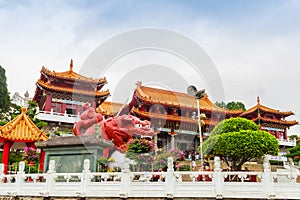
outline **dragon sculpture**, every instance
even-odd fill
[[[141,120],[138,118],[130,115],[126,115],[111,117],[105,120],[102,115],[98,113],[96,113],[94,108],[90,107],[88,103],[84,103],[83,106],[83,112],[80,117],[80,121],[74,123],[73,133],[78,136],[84,135],[101,134],[103,139],[107,140],[111,140],[114,144],[114,145],[119,151],[123,153],[126,149],[126,145],[128,141],[132,139],[134,134],[142,136],[152,136],[156,133],[150,128],[150,122],[146,120]]]

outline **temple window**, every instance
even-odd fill
[[[68,104],[67,106],[66,104],[66,113],[72,115],[76,115],[77,114],[76,111],[76,105],[72,105]]]
[[[63,112],[61,110],[61,103],[53,103],[52,101],[51,108],[53,111],[54,112],[59,113]]]

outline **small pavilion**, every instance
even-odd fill
[[[22,111],[20,115],[0,128],[0,145],[3,149],[2,162],[5,166],[4,173],[7,173],[9,161],[9,155],[11,149],[24,149],[26,146],[36,148],[35,143],[37,141],[45,141],[49,139],[31,120],[26,114],[26,108],[24,107],[20,110]],[[44,163],[44,152],[42,151],[40,155],[40,163]],[[40,166],[41,169],[44,166]]]

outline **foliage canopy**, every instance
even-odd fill
[[[289,149],[289,153],[286,155],[288,158],[292,158],[294,162],[299,162],[300,160],[300,142],[298,142],[295,147]]]
[[[8,112],[10,107],[10,102],[9,93],[7,87],[7,82],[6,84],[7,79],[5,73],[5,69],[0,66],[0,111],[3,112]]]
[[[269,133],[264,131],[259,130],[258,125],[251,121],[243,118],[231,118],[222,121],[213,129],[209,138],[203,144],[204,154],[210,155],[211,154],[217,155],[223,158],[231,170],[240,170],[242,166],[245,162],[249,161],[254,158],[259,158],[266,154],[276,155],[279,149],[279,145],[277,139]]]

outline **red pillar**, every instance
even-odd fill
[[[8,169],[9,160],[10,148],[12,144],[10,141],[4,141],[3,149],[2,162],[4,165],[4,174],[6,174],[8,170]]]
[[[48,111],[49,113],[51,110],[51,106],[52,98],[49,94],[48,96],[47,94],[45,104],[44,111]]]
[[[62,103],[61,106],[61,113],[64,114],[66,110],[66,103]]]
[[[288,139],[287,132],[287,128],[285,128],[284,131],[284,139]]]
[[[41,172],[44,170],[44,166],[45,156],[45,151],[41,149],[40,156],[40,163],[39,168]]]

